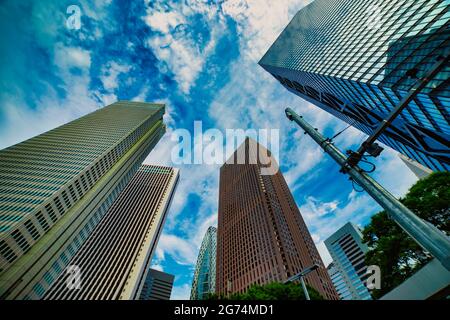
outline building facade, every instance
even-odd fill
[[[190,300],[205,300],[209,294],[214,294],[216,286],[216,255],[217,233],[217,229],[211,226],[208,229],[203,239],[197,260],[191,291]]]
[[[318,291],[325,299],[339,299],[305,223],[281,172],[277,171],[274,175],[261,175],[262,167],[266,165],[272,166],[276,160],[271,156],[269,151],[252,140],[247,139],[220,169],[220,175],[216,270],[216,293],[220,295],[228,295],[232,293],[244,293],[252,284],[266,284],[274,282],[282,282],[306,268],[318,263],[319,268],[305,277],[306,283]],[[245,164],[231,164],[231,159],[235,159],[238,154],[245,154]],[[260,156],[254,160],[258,151]]]
[[[0,161],[2,165],[0,169],[0,299],[36,299],[41,297],[72,258],[139,167],[148,154],[166,131],[163,123],[164,105],[130,102],[117,102],[64,125],[0,151]]]
[[[403,162],[414,174],[417,178],[422,179],[423,179],[429,176],[429,175],[433,173],[434,172],[430,169],[411,159],[407,157],[402,154],[399,154],[399,157]]]
[[[174,276],[170,274],[153,269],[150,269],[149,271],[139,298],[141,300],[170,300],[174,280]]]
[[[142,165],[81,247],[65,269],[46,292],[44,299],[109,300],[134,300],[139,298],[149,271],[151,259],[156,247],[179,176],[178,169],[156,166]],[[80,288],[75,290],[67,285],[71,280],[71,269],[74,265],[80,269]]]
[[[362,234],[358,227],[351,223],[347,223],[327,239],[325,240],[325,244],[333,260],[333,271],[334,279],[333,283],[342,300],[371,300],[372,298],[365,284],[368,276],[366,273],[367,269],[365,262],[365,254],[369,249],[362,241]]]
[[[349,295],[350,291],[350,290],[347,286],[343,277],[341,273],[337,268],[334,262],[332,262],[327,268],[327,270],[329,274],[333,284],[341,300],[350,300],[351,295]]]
[[[288,90],[370,135],[407,94],[418,79],[422,79],[438,60],[450,56],[450,7],[447,0],[316,0],[299,11],[258,64],[270,73]],[[435,171],[448,171],[450,167],[450,88],[449,84],[450,66],[446,65],[401,113],[380,137],[380,141],[408,157]]]

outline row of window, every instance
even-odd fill
[[[61,274],[61,273],[67,266],[72,258],[83,244],[108,210],[134,174],[137,171],[139,163],[137,163],[127,174],[109,196],[78,234],[68,246],[65,251],[62,252],[57,260],[53,264],[51,268],[45,273],[41,281],[40,281],[34,286],[32,292],[25,299],[41,299],[46,291]]]
[[[308,86],[304,86],[295,81],[291,81],[278,75],[274,75],[280,82],[288,88],[293,90],[301,95],[306,95],[312,99],[320,102],[330,108],[327,111],[349,123],[361,130],[367,134],[371,134],[373,130],[366,126],[369,125],[374,127],[378,126],[378,122],[374,122],[374,119],[383,119],[383,117],[360,105],[352,103],[343,104],[343,102],[336,97],[330,94],[316,91],[316,90]],[[424,140],[419,140],[409,136],[414,128],[406,122],[402,123],[409,128],[407,129],[403,129],[399,127],[389,129],[380,139],[380,140],[387,135],[392,136],[392,138],[383,140],[382,142],[387,141],[388,145],[401,152],[401,149],[398,149],[396,144],[389,143],[390,140],[395,140],[400,141],[404,145],[417,145],[416,148],[420,148],[424,150],[432,150],[432,148],[427,145],[422,146],[417,144],[417,141],[421,141],[421,143],[431,143]],[[431,168],[436,168],[436,164],[429,166],[428,163],[433,161],[432,157],[428,155],[429,161],[424,162],[422,159],[410,156],[409,157]],[[439,165],[440,161],[433,160],[437,164],[437,168],[442,168],[442,164]]]
[[[47,204],[44,210],[39,211],[35,216],[35,223],[30,219],[24,223],[24,229],[20,228],[14,231],[10,239],[5,239],[0,242],[0,272],[30,248],[31,244],[35,241],[50,228],[65,211],[69,207],[85,194],[100,177],[105,172],[117,161],[120,155],[118,150],[122,150],[122,153],[129,149],[125,146],[131,146],[130,139],[138,140],[152,123],[151,121],[147,120],[133,133],[127,137],[99,162],[61,193],[61,195],[54,200],[53,204]],[[135,169],[129,172],[128,180],[136,170],[147,154],[144,150],[133,167]],[[146,149],[146,151],[153,147],[154,143],[149,143]],[[40,286],[36,286],[37,293],[41,291]],[[46,279],[52,279],[52,276],[46,275]],[[75,244],[80,244],[78,240]],[[125,183],[125,180],[120,183]]]
[[[123,141],[118,147],[114,149],[106,156],[101,159],[97,164],[87,171],[71,185],[68,188],[71,199],[69,197],[65,189],[63,190],[60,197],[54,198],[53,203],[55,206],[56,212],[50,203],[45,206],[45,210],[39,211],[36,215],[37,221],[44,234],[66,211],[69,208],[81,198],[84,194],[90,190],[95,183],[118,159],[120,155],[117,149],[120,149],[129,142]],[[18,258],[18,252],[16,253],[4,242],[3,247],[3,251],[0,247],[0,255],[4,258],[6,262],[11,263]],[[24,253],[30,248],[30,244],[18,229],[14,230],[19,234],[14,239],[21,250],[20,255]],[[33,244],[36,239],[30,234],[31,238]],[[6,266],[3,262],[0,268],[4,269]],[[32,211],[33,208],[29,208],[27,212]],[[41,235],[38,231],[37,238]],[[33,223],[30,219],[27,223]],[[60,199],[65,203],[63,205]],[[74,191],[77,190],[78,194]]]

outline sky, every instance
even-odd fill
[[[171,299],[188,299],[198,252],[207,227],[217,225],[219,165],[173,164],[170,154],[176,144],[172,136],[177,129],[186,129],[194,135],[194,121],[202,121],[203,130],[215,128],[223,132],[227,129],[278,129],[280,133],[279,166],[326,265],[332,261],[322,241],[349,220],[362,227],[370,221],[370,217],[382,209],[366,193],[354,191],[348,177],[339,173],[339,166],[307,136],[285,117],[284,108],[291,107],[327,136],[332,136],[346,127],[345,123],[288,91],[258,65],[260,59],[298,10],[310,2],[306,0],[186,0],[182,1],[164,0],[55,1],[3,0],[0,5],[0,65],[0,148],[4,148],[49,130],[118,100],[144,101],[166,104],[165,120],[167,132],[144,163],[172,166],[180,168],[180,180],[152,262],[152,267],[176,275]],[[416,179],[391,148],[387,148],[374,162],[378,169],[371,175],[396,196],[403,196]],[[351,127],[336,139],[336,145],[344,150],[356,149],[366,136]],[[73,13],[66,10],[71,4],[80,7],[80,29],[67,28],[67,20]]]

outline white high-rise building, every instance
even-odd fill
[[[329,273],[334,285],[342,300],[368,300],[372,299],[370,293],[365,285],[367,267],[365,263],[365,254],[369,248],[362,241],[362,234],[357,226],[349,222],[325,240],[325,244],[333,260],[332,268],[328,267]]]

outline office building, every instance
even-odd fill
[[[217,242],[216,293],[223,295],[234,293],[243,293],[253,284],[261,285],[276,282],[283,282],[292,276],[315,264],[319,265],[318,269],[305,277],[306,283],[318,291],[325,299],[338,299],[330,278],[291,193],[280,171],[272,175],[262,175],[261,170],[266,166],[273,166],[276,161],[271,155],[269,151],[251,139],[246,139],[227,162],[220,168],[219,204]],[[239,155],[245,155],[245,164],[241,164],[235,159]]]
[[[405,164],[414,174],[417,178],[422,179],[428,177],[431,173],[432,175],[433,171],[417,162],[407,157],[402,154],[399,154],[399,157]]]
[[[164,105],[130,102],[117,102],[64,125],[0,151],[0,269],[0,299],[13,299],[40,298],[72,258],[146,157],[165,132],[165,127],[163,123]]]
[[[170,300],[171,293],[173,288],[174,276],[154,269],[150,269],[149,271],[139,298],[141,300]]]
[[[190,298],[192,300],[204,300],[211,294],[215,294],[216,270],[216,253],[217,233],[217,229],[211,226],[208,229],[203,239],[198,256],[193,280]]]
[[[365,254],[369,249],[362,241],[362,234],[358,227],[349,222],[325,240],[325,244],[333,260],[333,265],[335,281],[333,281],[336,289],[340,295],[341,299],[346,300],[368,300],[372,299],[369,291],[366,287],[365,281],[369,275],[366,274],[367,268],[365,261]],[[336,272],[340,273],[340,276],[336,276]]]
[[[289,91],[314,104],[365,133],[370,135],[409,92],[418,79],[422,79],[437,62],[450,55],[450,23],[449,4],[447,0],[316,0],[299,11],[258,64],[270,73]],[[383,133],[378,140],[408,157],[435,171],[448,171],[450,167],[450,89],[449,84],[450,68],[447,64],[426,86]]]
[[[156,247],[174,191],[178,181],[178,169],[156,166],[142,165],[79,250],[44,296],[45,299],[120,300],[139,299],[143,287],[149,271],[151,259]],[[81,286],[76,290],[67,285],[71,277],[70,268],[75,265],[81,272],[80,278]]]
[[[351,300],[350,290],[347,286],[343,277],[340,272],[337,268],[334,262],[332,262],[327,268],[327,270],[329,274],[333,284],[341,300]]]

